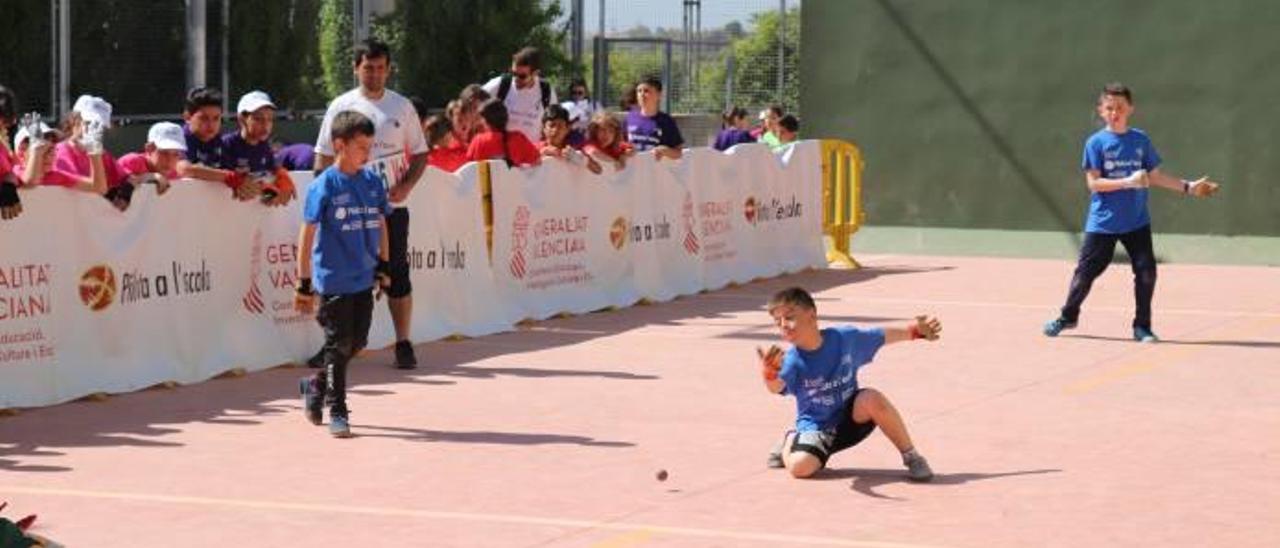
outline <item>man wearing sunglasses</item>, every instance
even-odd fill
[[[510,72],[494,78],[482,86],[485,91],[502,101],[507,108],[509,115],[509,129],[518,130],[525,134],[531,142],[541,141],[541,120],[547,106],[557,101],[556,95],[550,84],[540,78],[541,58],[539,50],[533,47],[525,47],[516,53],[513,58]]]

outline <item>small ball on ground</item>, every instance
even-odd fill
[[[658,481],[663,481],[667,480],[668,476],[668,472],[664,469],[660,469],[656,472],[655,476]]]

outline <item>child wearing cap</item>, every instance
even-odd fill
[[[230,188],[234,199],[245,200],[257,198],[261,193],[261,187],[257,181],[248,180],[238,171],[222,169],[224,152],[223,141],[220,135],[221,127],[223,95],[217,89],[204,87],[190,89],[185,99],[183,117],[185,124],[183,130],[187,150],[177,166],[178,173],[183,177],[221,183]]]
[[[133,185],[148,183],[157,185],[157,193],[162,194],[168,190],[170,183],[179,177],[177,170],[177,164],[187,150],[184,134],[181,127],[171,122],[160,122],[152,126],[149,130],[146,144],[143,151],[126,154],[118,162],[121,169],[127,173],[130,181]]]
[[[62,137],[58,131],[38,120],[38,114],[30,113],[24,117],[24,123],[18,131],[14,142],[16,154],[14,158],[12,169],[25,186],[49,185],[66,187],[85,191],[96,192],[92,187],[81,184],[82,178],[55,167],[55,147]],[[32,128],[36,128],[34,140],[32,136]]]
[[[273,206],[283,206],[295,195],[293,183],[287,171],[277,165],[270,143],[276,107],[268,95],[261,91],[251,91],[240,99],[237,108],[238,131],[222,136],[223,149],[222,168],[236,172],[248,180],[261,182],[263,203]]]
[[[127,208],[131,197],[132,185],[125,184],[126,176],[119,168],[114,157],[104,149],[103,140],[105,132],[110,126],[112,107],[107,101],[97,96],[82,95],[76,101],[71,111],[64,118],[61,131],[68,137],[56,145],[54,168],[76,177],[74,187],[103,195],[121,210]]]

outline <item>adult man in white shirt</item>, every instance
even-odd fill
[[[509,129],[520,130],[532,142],[536,143],[542,140],[541,132],[542,116],[547,106],[557,102],[556,95],[551,85],[540,78],[541,58],[539,50],[533,47],[524,47],[513,56],[511,72],[495,77],[482,86],[486,92],[502,101],[507,108],[509,116]]]
[[[404,203],[425,168],[428,147],[414,107],[408,99],[385,87],[391,68],[391,53],[386,44],[374,39],[366,39],[353,48],[354,71],[359,83],[358,87],[334,99],[330,104],[324,118],[316,145],[315,169],[318,173],[334,163],[335,153],[330,135],[332,119],[340,112],[352,110],[362,113],[374,122],[375,134],[368,166],[402,157],[408,159],[408,166],[401,177],[389,186],[388,196],[395,209],[386,219],[390,251],[389,267],[391,286],[387,289],[388,303],[396,334],[396,367],[411,370],[417,363],[410,338],[411,331],[412,303],[407,254],[408,248],[409,212]],[[308,365],[320,367],[313,358]]]

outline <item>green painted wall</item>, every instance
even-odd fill
[[[1097,128],[1092,112],[1098,89],[1107,81],[1119,80],[1133,88],[1137,110],[1131,124],[1147,131],[1165,160],[1163,170],[1188,178],[1206,173],[1223,183],[1223,192],[1213,200],[1193,201],[1165,191],[1154,191],[1150,205],[1156,232],[1280,236],[1280,155],[1273,142],[1280,133],[1280,1],[1257,0],[805,0],[802,11],[801,112],[805,137],[833,137],[854,141],[866,156],[865,203],[869,224],[884,225],[1080,231],[1088,197],[1079,165],[1083,140]]]

